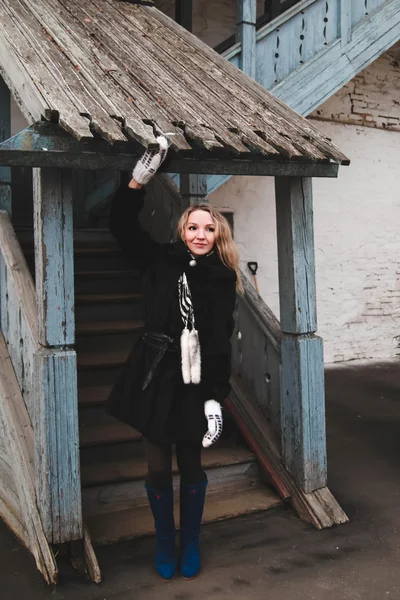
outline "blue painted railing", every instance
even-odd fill
[[[304,0],[258,30],[256,38],[256,81],[305,117],[317,106],[323,102],[396,41],[396,0]],[[241,61],[241,43],[236,43],[223,52],[223,56],[238,67]],[[208,177],[208,194],[212,192],[230,178],[226,176],[213,175]],[[328,83],[322,75],[328,67],[332,67],[337,66]],[[385,33],[392,29],[394,34],[387,39]],[[358,42],[364,39],[369,43],[364,46]],[[341,68],[340,59],[345,61],[345,68]],[[400,25],[397,34],[400,38]]]

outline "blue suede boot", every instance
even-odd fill
[[[154,517],[156,534],[156,556],[155,561],[157,571],[162,578],[166,580],[173,579],[176,573],[177,561],[175,547],[175,527],[173,511],[173,489],[172,485],[166,489],[156,490],[150,488],[145,484],[146,489],[150,506]]]
[[[202,483],[192,485],[181,483],[180,494],[180,571],[184,579],[193,579],[200,572],[200,546],[199,542],[200,528],[203,512],[205,500],[206,488],[208,482],[206,478]]]

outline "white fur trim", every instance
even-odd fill
[[[195,384],[199,384],[201,380],[201,362],[200,347],[199,338],[197,330],[191,329],[189,336],[189,345],[190,367],[191,383]]]
[[[180,341],[181,345],[181,356],[182,374],[183,380],[185,384],[190,384],[191,382],[190,354],[189,345],[189,337],[190,333],[188,328],[184,328],[182,332]]]

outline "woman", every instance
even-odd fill
[[[172,443],[176,444],[177,462],[181,477],[180,494],[180,572],[185,579],[192,579],[200,570],[199,536],[207,482],[201,463],[201,448],[210,446],[220,437],[223,423],[221,405],[230,391],[230,340],[234,324],[233,315],[237,289],[240,285],[237,254],[228,224],[224,217],[208,205],[192,206],[183,213],[178,226],[178,241],[171,244],[157,244],[141,229],[138,219],[144,200],[143,185],[149,181],[165,158],[168,147],[167,139],[160,137],[158,151],[147,151],[137,164],[130,182],[121,185],[113,202],[110,219],[111,231],[128,257],[144,273],[145,331],[131,353],[109,398],[107,412],[136,428],[144,437],[148,466],[146,485],[149,502],[154,517],[157,540],[156,553],[156,569],[165,580],[174,578],[177,567],[173,505],[172,468]]]

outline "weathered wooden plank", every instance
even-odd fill
[[[309,493],[326,486],[327,478],[325,417],[324,376],[323,347],[321,338],[313,336],[294,336],[284,335],[281,347],[282,356],[281,373],[281,392],[282,448],[284,464],[298,484],[305,492]]]
[[[253,78],[255,77],[256,67],[256,22],[257,4],[256,0],[236,0],[237,40],[241,45],[240,67],[243,72]]]
[[[14,493],[14,499],[11,503],[17,512],[13,514],[9,509],[9,499],[8,491],[3,487],[0,502],[0,513],[15,533],[33,554],[37,567],[42,573],[48,584],[55,584],[57,580],[57,568],[53,554],[45,537],[38,509],[38,504],[34,485],[33,466],[34,459],[33,452],[33,434],[32,427],[15,375],[3,336],[0,331],[0,363],[2,367],[0,374],[0,438],[5,441],[2,446],[4,454],[6,447],[8,457],[12,463],[12,469]],[[0,481],[4,478],[0,472]]]
[[[119,71],[128,70],[130,86],[133,78],[138,78],[143,86],[153,95],[154,83],[158,83],[157,93],[158,101],[167,106],[170,117],[170,123],[175,121],[190,125],[206,123],[211,127],[206,129],[206,139],[212,139],[217,134],[225,146],[239,153],[247,153],[249,149],[241,143],[240,138],[236,133],[231,132],[213,111],[208,111],[203,89],[190,90],[186,84],[189,76],[181,67],[177,74],[170,71],[169,65],[174,63],[171,56],[171,50],[165,59],[160,53],[154,58],[154,43],[145,36],[141,36],[140,41],[132,44],[134,29],[126,27],[126,17],[107,2],[102,0],[98,4],[102,10],[100,11],[90,3],[83,5],[76,2],[68,2],[69,10],[73,10],[74,17],[81,21],[89,19],[93,30],[101,31],[102,48],[107,51],[108,55],[118,66]],[[141,9],[137,6],[128,5],[125,9]],[[115,24],[111,30],[109,26],[110,19]],[[157,33],[153,30],[151,38]],[[90,22],[85,27],[90,28]],[[174,137],[170,138],[174,144]],[[264,143],[261,139],[260,146]],[[121,75],[119,81],[121,86]],[[132,24],[136,23],[135,19]]]
[[[255,454],[260,465],[266,475],[273,486],[278,492],[280,496],[283,500],[287,500],[290,498],[290,494],[286,486],[277,473],[272,464],[258,443],[254,438],[250,429],[233,402],[228,397],[225,401],[224,406],[232,416],[249,447]]]
[[[202,203],[207,202],[207,177],[204,175],[200,175],[182,174],[180,177],[180,193],[182,200],[182,210],[184,210],[191,205],[201,204]]]
[[[0,74],[0,143],[11,137],[11,116],[10,91]],[[0,210],[5,210],[11,215],[11,169],[8,167],[4,167],[0,166]]]
[[[323,157],[302,138],[298,137],[297,141],[303,153],[292,140],[288,140],[287,131],[279,119],[271,118],[264,102],[263,106],[254,103],[245,90],[227,78],[225,60],[221,69],[215,61],[211,62],[210,57],[194,50],[190,40],[166,27],[155,28],[152,21],[144,13],[141,19],[130,18],[128,23],[141,30],[149,37],[151,32],[151,44],[148,48],[149,52],[157,50],[156,61],[163,57],[163,64],[177,77],[185,81],[189,89],[196,90],[196,94],[201,94],[204,105],[201,109],[204,114],[204,107],[208,109],[203,118],[207,119],[210,111],[223,121],[225,128],[234,130],[248,147],[259,152],[261,147],[265,154],[276,155],[281,154],[291,157],[300,156],[308,151],[313,160]],[[172,47],[175,61],[171,61],[169,55]],[[120,26],[126,27],[125,20]],[[228,105],[230,110],[225,110]]]
[[[285,125],[287,135],[291,137],[296,133],[304,139],[308,138],[316,148],[324,152],[328,158],[345,164],[349,163],[348,159],[320,132],[308,122],[295,116],[292,110],[272,95],[266,95],[266,91],[260,85],[250,78],[246,77],[236,68],[222,57],[216,55],[214,51],[186,32],[182,30],[159,11],[151,11],[152,15],[166,26],[167,31],[175,32],[177,37],[188,42],[196,52],[212,61],[213,67],[219,67],[223,74],[223,82],[230,81],[232,85],[237,86],[237,96],[244,92],[253,111],[253,101],[258,103],[258,110],[265,113],[267,108],[273,119],[279,120],[284,119],[281,123]],[[143,11],[139,6],[138,10]]]
[[[163,172],[233,175],[238,175],[306,177],[337,177],[339,165],[332,163],[316,163],[299,162],[261,161],[241,159],[208,159],[200,156],[196,159],[168,159],[159,170]],[[0,149],[0,161],[3,165],[32,167],[101,170],[101,169],[127,171],[132,170],[132,165],[139,155],[93,153],[87,152],[75,153],[52,151],[45,152],[24,150],[18,151]]]
[[[346,46],[351,40],[352,30],[351,16],[352,8],[351,4],[353,4],[347,0],[340,0],[340,25],[341,43],[342,47]]]
[[[35,381],[35,393],[37,408],[35,435],[35,476],[40,510],[44,529],[48,540],[53,543],[62,543],[83,537],[82,513],[80,484],[78,416],[76,355],[75,351],[68,351],[52,349],[43,349],[36,352],[34,358],[36,376]]]
[[[296,334],[305,333],[314,333],[317,329],[315,267],[314,238],[312,196],[312,183],[310,178],[275,178],[276,196],[276,211],[278,238],[278,254],[281,327],[283,332]]]
[[[81,37],[79,30],[76,35],[77,23],[63,20],[60,3],[50,5],[43,0],[39,5],[31,0],[20,0],[32,13],[38,21],[79,68],[81,73],[94,89],[99,99],[107,105],[112,107],[115,117],[123,122],[125,131],[146,147],[155,143],[153,128],[143,122],[143,117],[135,111],[129,96],[122,94],[120,89],[110,82],[107,72],[111,77],[113,65],[105,58],[100,65],[96,60],[89,58],[85,51],[89,51],[93,47],[93,42],[88,46],[90,38],[85,40]]]
[[[235,319],[235,332],[232,338],[232,356],[233,372],[238,375],[252,393],[252,399],[265,416],[270,420],[274,429],[280,432],[280,347],[278,351],[271,339],[271,333],[268,322],[263,321],[265,316],[253,310],[245,297],[238,297],[238,304]]]
[[[62,87],[63,95],[70,100],[78,115],[84,115],[90,122],[90,128],[111,143],[127,141],[121,130],[121,125],[109,116],[114,112],[106,102],[99,103],[96,94],[85,85],[77,70],[54,43],[49,40],[47,36],[43,36],[43,29],[33,16],[20,3],[14,3],[8,10],[10,16],[14,17],[20,32],[31,45],[32,53],[36,52],[40,59],[38,63],[40,68],[50,74]],[[60,123],[63,123],[63,110],[59,110],[60,114]],[[62,99],[57,98],[58,101],[62,104]],[[108,112],[104,109],[108,107]]]
[[[97,584],[100,584],[102,580],[101,572],[95,552],[92,543],[90,534],[87,526],[84,526],[84,537],[83,541],[84,545],[84,552],[85,560],[91,581]]]
[[[63,346],[73,344],[75,340],[74,327],[74,279],[73,256],[73,222],[72,177],[70,171],[58,169],[34,169],[34,207],[36,290],[39,325],[39,341],[44,346]]]
[[[186,150],[190,148],[181,131],[166,118],[163,107],[157,101],[149,102],[149,97],[136,77],[132,79],[127,76],[124,65],[117,65],[104,50],[101,44],[95,43],[97,33],[93,32],[93,36],[75,18],[72,22],[68,11],[70,7],[68,2],[63,6],[59,3],[55,6],[42,6],[40,12],[33,10],[36,17],[57,42],[64,51],[78,66],[80,73],[91,85],[102,102],[112,106],[114,116],[123,123],[127,134],[146,146],[156,143],[152,126],[144,123],[149,119],[155,121],[158,125],[158,133],[174,132],[174,143],[179,149]],[[57,18],[52,17],[55,11]]]
[[[18,19],[11,19],[9,12],[10,5],[0,4],[0,17],[2,24],[2,47],[4,51],[8,50],[8,55],[13,54],[18,56],[21,71],[20,76],[21,81],[28,79],[41,82],[40,93],[44,100],[44,104],[36,120],[40,120],[41,117],[52,118],[58,113],[64,127],[79,139],[92,138],[88,120],[81,116],[74,105],[65,95],[59,82],[45,67],[40,57],[28,42],[25,36],[18,28]],[[23,88],[17,91],[24,97]]]
[[[30,335],[33,339],[37,339],[38,331],[38,324],[35,299],[35,290],[32,278],[24,256],[14,231],[8,214],[4,211],[0,211],[0,251],[7,271],[7,275],[14,290],[18,304],[26,318],[27,326],[30,331]]]
[[[36,310],[35,293],[33,281],[18,241],[11,224],[8,213],[0,210],[0,304],[1,308],[0,321],[0,327],[6,340],[13,364],[14,370],[29,413],[32,419],[34,406],[33,389],[33,380],[34,376],[33,363],[33,354],[37,346],[38,327]]]

